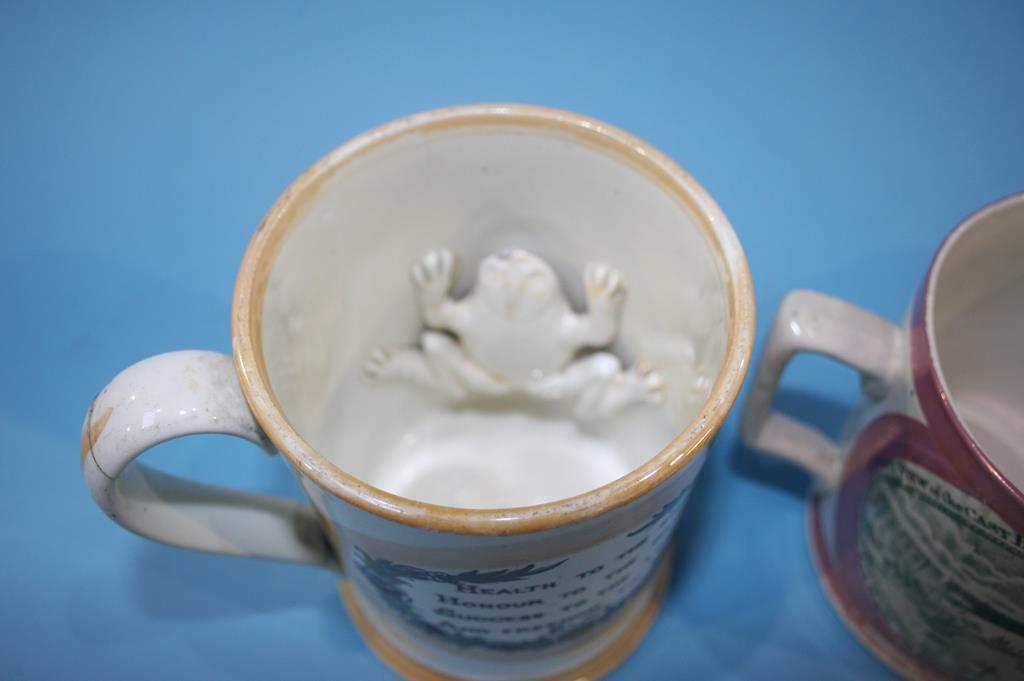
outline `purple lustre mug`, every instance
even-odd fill
[[[985,206],[956,227],[940,247],[901,328],[839,300],[805,290],[789,293],[777,314],[743,415],[742,434],[745,443],[797,463],[817,478],[808,518],[812,551],[827,595],[852,631],[882,659],[907,677],[926,679],[1024,679],[1024,431],[1024,193]],[[796,352],[812,352],[832,357],[861,371],[866,398],[850,420],[838,444],[816,430],[770,408],[783,368]]]

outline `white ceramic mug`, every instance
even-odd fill
[[[96,397],[83,428],[81,464],[98,505],[122,526],[158,541],[193,549],[312,563],[339,570],[348,611],[375,652],[406,678],[526,679],[599,677],[630,652],[656,613],[667,575],[665,546],[703,461],[705,447],[730,411],[747,368],[754,322],[751,282],[739,243],[721,210],[696,182],[658,150],[610,126],[575,114],[527,106],[479,105],[438,110],[401,119],[353,139],[318,162],[283,193],[251,240],[238,276],[232,311],[233,358],[198,350],[156,356],[125,369]],[[630,284],[619,335],[606,357],[643,357],[657,367],[665,392],[663,404],[637,404],[615,415],[581,422],[568,410],[521,395],[473,400],[432,393],[417,386],[368,380],[362,369],[379,343],[414,344],[423,330],[408,277],[409,265],[430,252],[414,272],[421,296],[429,285],[422,268],[457,259],[456,296],[471,288],[475,262],[517,257],[526,248],[551,262],[574,309],[562,312],[575,320],[595,301],[592,283],[610,270],[588,269],[586,291],[580,283],[586,262],[612,262]],[[176,436],[210,432],[237,435],[286,458],[310,499],[310,506],[174,479],[133,462],[143,451]],[[496,360],[520,357],[541,330],[517,326]],[[458,341],[449,333],[430,335],[441,346]],[[452,459],[453,437],[462,452]]]
[[[775,318],[743,415],[742,436],[747,444],[792,461],[810,471],[818,480],[808,518],[812,551],[827,594],[854,633],[881,658],[905,676],[921,679],[1024,679],[1024,447],[1024,193],[985,206],[954,229],[938,251],[901,328],[838,299],[807,291],[789,293]],[[861,372],[866,399],[855,411],[838,443],[791,417],[770,409],[784,366],[799,351],[829,355]]]

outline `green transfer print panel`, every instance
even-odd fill
[[[867,588],[889,628],[924,659],[956,677],[973,680],[994,679],[1024,679],[1024,552],[1021,538],[988,507],[918,465],[898,459],[888,464],[873,480],[859,518],[858,553]]]

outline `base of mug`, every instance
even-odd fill
[[[846,597],[836,579],[829,557],[821,523],[820,497],[812,496],[808,498],[806,528],[810,549],[819,582],[834,610],[847,628],[862,645],[900,676],[911,681],[953,681],[931,669],[923,669],[922,665],[893,645],[887,635],[871,625],[869,617],[850,599]]]
[[[649,582],[626,608],[604,627],[604,631],[615,632],[609,639],[601,642],[599,653],[584,662],[552,675],[516,676],[524,681],[577,681],[581,679],[595,681],[606,675],[625,660],[642,641],[656,617],[666,594],[671,577],[671,549],[665,552]],[[412,657],[402,650],[380,631],[373,618],[360,603],[349,581],[343,579],[339,584],[345,606],[350,618],[366,643],[383,662],[401,677],[410,681],[480,681],[478,676],[455,676],[444,673]]]

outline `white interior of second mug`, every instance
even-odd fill
[[[348,473],[386,491],[422,501],[469,508],[499,508],[531,505],[573,496],[610,482],[654,457],[699,412],[722,368],[729,336],[726,293],[720,258],[699,215],[668,183],[610,144],[602,145],[557,126],[462,122],[453,126],[392,136],[329,170],[289,232],[271,269],[262,311],[262,352],[272,388],[286,418],[311,446]],[[508,248],[526,249],[549,261],[576,309],[583,309],[582,270],[586,262],[604,262],[621,269],[629,288],[615,350],[629,365],[636,357],[649,361],[665,379],[668,398],[664,405],[637,404],[614,417],[585,423],[572,417],[568,405],[522,398],[452,401],[424,388],[398,382],[374,382],[364,375],[363,367],[375,346],[415,346],[422,330],[408,269],[425,251],[444,247],[454,252],[458,260],[456,295],[463,295],[473,287],[478,262],[487,255]]]
[[[1019,489],[1024,489],[1024,194],[982,212],[957,231],[946,246],[933,274],[930,317],[930,332],[940,374],[956,412],[971,435],[995,466]]]

